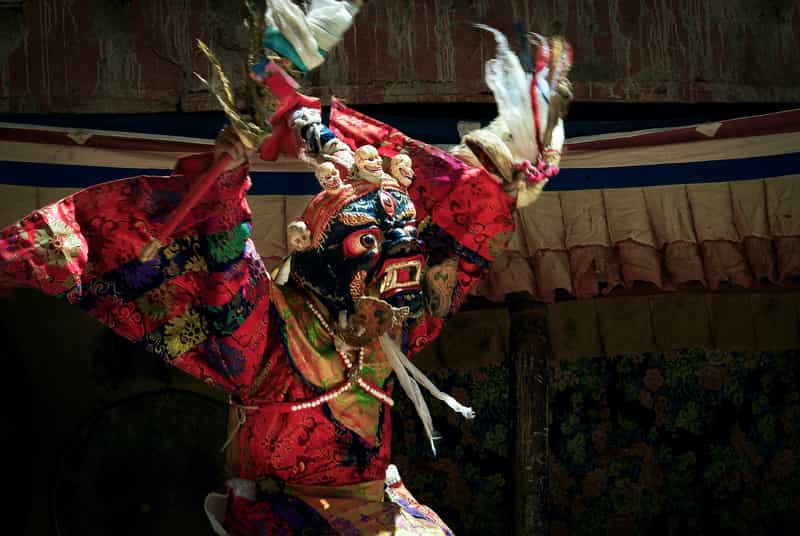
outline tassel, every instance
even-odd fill
[[[290,276],[291,268],[291,262],[292,256],[289,254],[281,265],[274,279],[275,283],[280,286],[285,285],[288,281]]]
[[[225,442],[221,447],[220,452],[224,452],[237,436],[241,428],[246,422],[247,418],[246,411],[258,410],[258,406],[247,406],[235,403],[231,397],[228,404],[236,408],[237,416],[237,420],[233,428]]]
[[[379,339],[386,355],[390,362],[402,387],[414,405],[421,420],[426,434],[430,442],[433,454],[436,455],[436,450],[434,442],[432,420],[428,406],[424,399],[417,383],[409,375],[401,360],[399,359],[396,345],[390,343],[391,339],[386,334],[382,334]]]
[[[405,355],[395,341],[385,334],[378,337],[382,347],[394,370],[403,389],[414,404],[430,442],[433,453],[436,456],[432,419],[427,404],[422,396],[419,386],[420,383],[436,398],[444,402],[452,409],[466,418],[471,419],[475,418],[475,413],[472,409],[461,404],[451,396],[440,391],[421,370],[416,367]]]

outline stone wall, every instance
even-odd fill
[[[709,102],[714,101],[800,102],[800,5],[790,0],[526,0],[375,0],[367,4],[343,43],[320,70],[305,81],[317,94],[332,91],[354,103],[490,101],[490,96],[482,81],[482,64],[494,51],[489,37],[472,28],[472,23],[483,22],[509,32],[516,16],[526,20],[530,28],[541,33],[563,33],[574,44],[576,59],[573,76],[579,101]],[[207,110],[215,106],[191,72],[209,75],[208,66],[194,44],[196,37],[208,42],[235,76],[242,76],[241,55],[246,43],[240,24],[239,3],[220,0],[23,0],[22,9],[0,8],[0,112],[139,112]]]

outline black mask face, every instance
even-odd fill
[[[414,206],[407,194],[398,191],[378,189],[344,206],[331,220],[326,229],[319,247],[293,253],[292,264],[292,275],[302,286],[311,291],[334,313],[342,310],[352,313],[356,299],[365,295],[381,298],[395,307],[408,307],[411,318],[422,314],[422,289],[420,284],[424,262],[421,245],[417,238]]]

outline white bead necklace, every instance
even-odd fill
[[[357,359],[355,367],[347,352],[346,345],[335,344],[336,350],[346,370],[347,380],[339,386],[305,402],[300,402],[291,406],[292,412],[316,407],[337,397],[349,390],[359,387],[378,400],[390,406],[394,406],[394,401],[384,391],[365,380],[362,375],[364,348],[359,346]],[[331,339],[335,342],[337,338],[327,321],[310,300],[307,305]]]

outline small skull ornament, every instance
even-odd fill
[[[310,232],[305,222],[298,220],[290,223],[287,228],[287,235],[289,246],[291,251],[303,251],[309,248],[311,241]]]
[[[360,147],[355,151],[354,158],[354,179],[358,180],[362,180],[374,183],[380,183],[386,176],[382,166],[382,159],[375,147],[371,145],[365,145]]]
[[[344,183],[341,179],[339,172],[333,163],[329,162],[323,162],[315,169],[315,175],[318,181],[325,191],[330,194],[334,194],[339,192],[344,187]]]
[[[414,172],[412,168],[412,162],[410,157],[405,154],[397,154],[390,160],[390,175],[403,187],[408,188],[412,183],[414,179]]]

